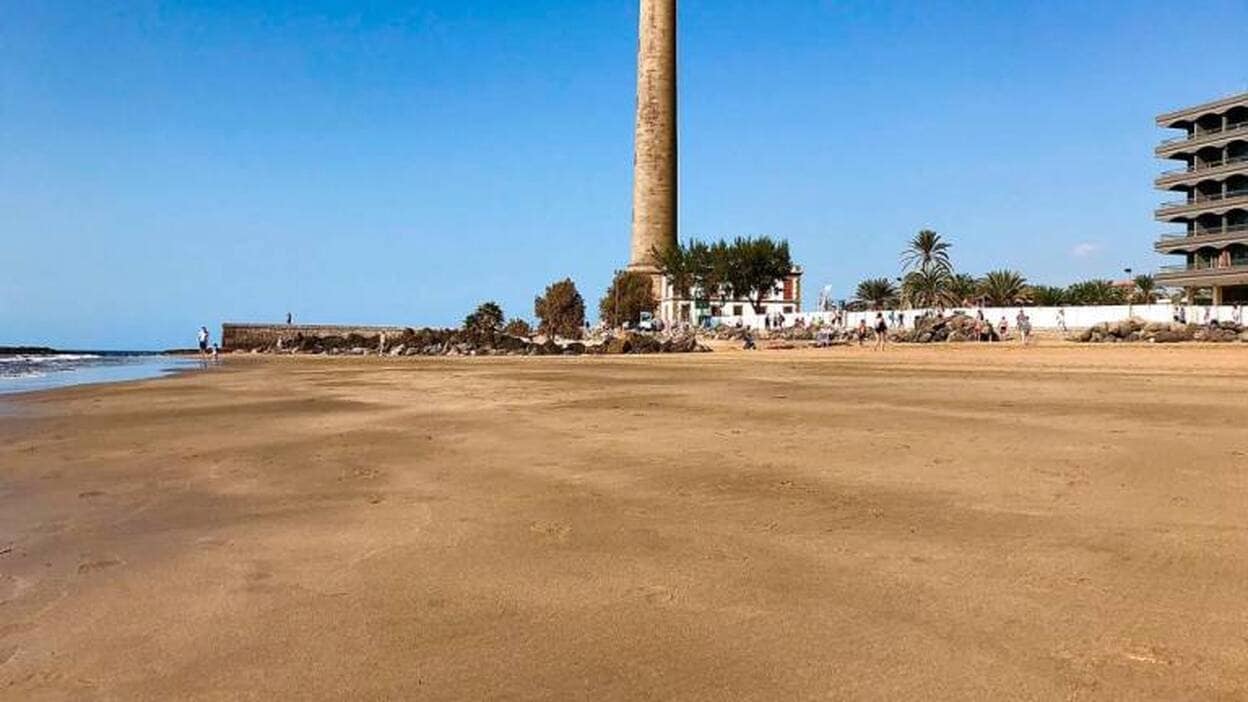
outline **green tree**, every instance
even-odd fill
[[[1134,282],[1135,289],[1133,295],[1135,302],[1142,304],[1151,304],[1155,303],[1161,294],[1153,275],[1143,274],[1135,277]]]
[[[626,322],[636,325],[639,321],[642,312],[654,312],[658,304],[654,294],[652,276],[632,271],[619,271],[600,302],[599,309],[600,315],[610,326],[617,327]],[[685,282],[682,295],[687,297],[692,286],[692,282]]]
[[[704,273],[700,268],[705,265],[706,259],[702,252],[705,248],[704,244],[694,241],[687,244],[678,244],[674,246],[651,249],[651,255],[657,268],[671,286],[675,295],[682,298],[690,298],[699,285]],[[612,284],[613,290],[620,281],[621,273],[617,275]]]
[[[733,297],[730,282],[734,251],[727,242],[720,241],[709,244],[693,239],[687,244],[679,244],[675,247],[652,250],[652,255],[660,272],[672,287],[677,297],[706,301]]]
[[[478,306],[476,310],[465,318],[463,325],[464,331],[483,333],[500,331],[504,323],[504,313],[500,306],[491,300]]]
[[[856,301],[870,308],[878,310],[895,304],[898,298],[898,292],[893,282],[887,278],[874,278],[861,281],[857,287],[855,295]]]
[[[669,249],[651,251],[657,266],[679,297],[704,301],[744,298],[760,313],[763,309],[763,301],[770,296],[777,282],[786,278],[794,271],[788,241],[762,237],[739,237],[731,242],[721,240],[708,244],[696,240]]]
[[[1027,304],[1030,299],[1030,292],[1024,277],[1016,271],[1004,270],[988,272],[980,282],[979,289],[979,295],[986,305],[1000,307]]]
[[[938,266],[931,266],[912,271],[905,276],[902,283],[902,299],[912,307],[927,308],[943,305],[949,302],[952,296],[950,286],[952,278],[946,270]]]
[[[1055,307],[1067,304],[1067,299],[1066,290],[1060,287],[1040,285],[1031,287],[1031,293],[1032,303],[1038,306],[1049,307]]]
[[[564,279],[547,287],[544,294],[535,299],[535,314],[539,321],[539,332],[548,336],[557,336],[567,338],[581,338],[585,319],[584,300],[571,279]]]
[[[939,233],[925,229],[918,232],[903,251],[901,255],[901,262],[904,270],[911,271],[938,269],[947,274],[952,274],[953,268],[949,253],[952,244],[943,240]]]
[[[1126,295],[1122,288],[1114,285],[1111,281],[1100,279],[1094,279],[1073,284],[1066,289],[1066,296],[1069,304],[1083,306],[1106,305],[1117,305],[1126,303]]]
[[[978,282],[971,274],[959,273],[950,277],[948,284],[948,297],[951,305],[965,305],[972,304],[977,294]]]
[[[777,282],[786,278],[794,271],[788,242],[783,240],[777,241],[767,236],[755,237],[737,237],[727,251],[726,286],[731,290],[734,297],[742,297],[748,300],[760,315],[764,310],[763,301],[772,294]]]

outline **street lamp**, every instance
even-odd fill
[[[619,290],[620,286],[619,284],[620,272],[618,269],[613,272],[613,285],[614,303],[612,311],[612,328],[619,328]]]
[[[1123,269],[1130,287],[1128,294],[1128,318],[1133,317],[1133,299],[1135,292],[1135,285],[1132,277],[1133,269],[1129,267]]]

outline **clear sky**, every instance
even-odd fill
[[[592,307],[628,253],[637,0],[212,1],[0,0],[0,342],[42,342],[64,347],[147,348],[190,345],[196,327],[228,320],[280,320],[289,309],[299,321],[454,325],[479,301],[496,298],[509,314],[531,318],[533,295],[554,278],[573,276]],[[846,297],[862,277],[897,274],[898,251],[915,230],[933,227],[953,241],[955,263],[968,273],[1013,266],[1036,282],[1060,284],[1155,266],[1152,179],[1163,165],[1152,158],[1159,112],[1248,89],[1248,5],[1243,0],[1080,2],[844,2],[829,0],[681,0],[681,236],[768,234],[788,238],[805,271],[808,306],[825,283]]]

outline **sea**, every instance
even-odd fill
[[[112,351],[84,351],[44,354],[0,354],[0,394],[20,393],[81,385],[128,381],[160,377],[171,373],[198,368],[203,364],[198,360],[174,357],[144,352]]]

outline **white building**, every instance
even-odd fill
[[[704,320],[721,321],[734,324],[738,322],[748,326],[762,328],[767,317],[782,315],[790,318],[801,312],[801,282],[803,270],[795,266],[789,276],[776,282],[770,293],[762,302],[761,309],[756,309],[751,301],[738,298],[725,298],[718,296],[697,300],[678,296],[668,279],[663,279],[658,315],[665,323],[680,323],[701,324]],[[695,290],[695,297],[708,297]]]

